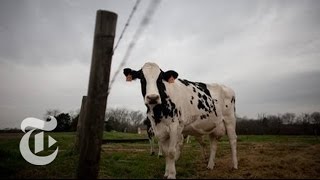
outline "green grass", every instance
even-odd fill
[[[116,132],[104,132],[103,137],[105,139],[134,139],[147,138],[147,135],[145,134],[130,133]]]
[[[192,138],[192,144],[185,144],[180,159],[176,162],[177,178],[285,178],[320,178],[320,140],[313,136],[259,136],[249,135],[247,136],[238,136],[238,151],[239,169],[235,171],[230,171],[231,157],[230,148],[227,137],[223,137],[219,143],[216,158],[216,166],[214,170],[210,171],[206,169],[206,162],[203,161],[200,151],[199,144]],[[0,134],[0,178],[35,178],[39,179],[48,178],[75,178],[78,156],[72,150],[75,132],[68,133],[46,133],[57,140],[57,145],[47,150],[42,154],[51,153],[59,145],[59,152],[57,157],[51,164],[44,166],[35,166],[30,164],[23,159],[19,151],[19,142],[23,134]],[[141,178],[145,179],[162,178],[165,170],[165,159],[154,156],[150,156],[149,151],[150,149],[148,141],[144,143],[128,143],[104,144],[102,148],[100,166],[99,178],[115,178],[119,179],[128,178]],[[135,134],[114,132],[104,132],[103,139],[116,139],[145,138],[148,136]],[[33,140],[30,140],[30,144],[32,148]]]

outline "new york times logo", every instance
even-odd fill
[[[37,153],[44,150],[44,132],[41,132],[35,135],[34,140],[34,153],[30,150],[29,143],[29,139],[31,134],[34,130],[38,129],[46,131],[51,131],[56,128],[57,124],[57,120],[52,116],[50,116],[50,121],[45,121],[35,118],[27,118],[22,121],[21,125],[21,129],[25,134],[22,138],[20,142],[20,146],[19,146],[21,154],[25,160],[32,164],[37,165],[45,165],[50,163],[56,158],[58,151],[58,146],[56,149],[53,153],[47,156],[39,156],[35,154]],[[48,146],[50,147],[57,142],[56,141],[50,136],[48,136]],[[29,127],[34,128],[32,129],[26,133],[26,128]]]

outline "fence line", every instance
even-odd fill
[[[116,78],[120,71],[124,66],[129,58],[134,47],[137,42],[141,36],[144,30],[150,23],[152,17],[161,1],[162,0],[151,0],[146,12],[143,17],[142,21],[141,21],[139,26],[132,39],[125,53],[124,57],[121,62],[119,66],[115,72],[109,86],[108,93],[109,94],[113,84]]]
[[[121,33],[121,35],[120,35],[118,40],[113,50],[113,54],[114,53],[123,37],[124,34],[126,30],[129,25],[132,18],[137,9],[138,6],[141,1],[142,0],[137,0],[132,10],[126,23]]]

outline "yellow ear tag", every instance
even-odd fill
[[[168,80],[169,83],[174,83],[175,80],[173,76],[171,76]]]
[[[131,76],[130,74],[126,76],[126,81],[130,82],[131,80],[132,82],[132,74]]]

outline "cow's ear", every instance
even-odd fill
[[[140,75],[141,71],[136,71],[129,68],[125,68],[123,71],[123,72],[126,77],[126,81],[130,81],[134,80],[138,78],[140,79]]]
[[[170,83],[174,83],[174,80],[178,77],[178,73],[172,70],[168,70],[170,71],[166,71],[164,74],[164,80],[165,80]]]

